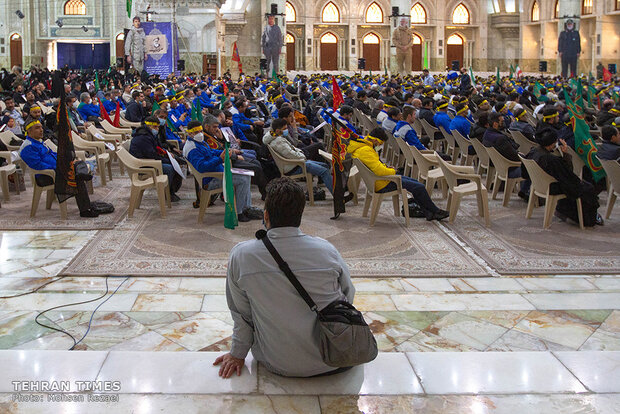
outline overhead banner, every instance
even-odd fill
[[[143,22],[141,25],[145,31],[146,37],[146,51],[147,57],[145,61],[144,68],[149,75],[158,75],[163,78],[167,77],[171,73],[176,72],[176,63],[178,59],[178,41],[173,47],[172,42],[173,24],[170,22]]]

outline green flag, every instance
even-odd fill
[[[202,107],[201,103],[199,98],[197,97],[192,104],[191,117],[192,120],[197,120],[202,123],[203,122]]]
[[[612,93],[612,98],[616,105],[617,104],[619,103],[620,97],[618,93],[614,90]]]
[[[372,77],[372,70],[370,69],[369,73],[370,71],[370,77]]]
[[[385,75],[387,78],[388,74],[388,71],[387,66],[384,66],[385,70]]]
[[[100,90],[100,84],[98,75],[98,71],[96,71],[95,74],[95,79],[94,84],[97,92],[98,91]]]
[[[515,72],[515,70],[512,64],[510,64],[510,68],[509,79],[512,79]]]
[[[539,98],[541,95],[540,90],[543,89],[543,85],[536,81],[534,86],[534,90],[533,91],[536,98]]]
[[[496,84],[499,88],[501,85],[501,81],[499,67],[497,67],[496,74]]]
[[[167,121],[167,125],[173,133],[174,132],[178,132],[178,130],[170,120],[169,118]]]
[[[606,175],[596,155],[598,150],[591,136],[589,127],[584,118],[585,116],[584,111],[579,108],[571,99],[566,90],[564,90],[565,101],[569,112],[575,139],[575,151],[591,171],[595,181],[598,181]]]
[[[224,199],[226,204],[225,209],[225,216],[224,227],[230,229],[234,229],[238,224],[238,218],[235,210],[234,195],[234,189],[232,177],[231,163],[229,153],[229,144],[227,140],[225,143],[224,175],[222,184]]]
[[[472,66],[469,67],[469,72],[472,84],[473,85],[475,86],[475,78]]]
[[[224,106],[224,104],[227,98],[225,94],[224,93],[221,97],[220,102],[220,110],[223,110]]]
[[[588,100],[588,106],[592,108],[594,108],[594,97],[596,93],[596,89],[594,87],[590,86],[589,85],[587,90]]]
[[[128,18],[131,18],[132,6],[132,0],[126,0],[126,6],[127,14]]]
[[[153,104],[152,109],[152,113],[150,114],[153,114],[156,110],[160,109],[160,107],[159,103],[155,101]]]

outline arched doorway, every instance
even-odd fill
[[[288,33],[286,35],[286,51],[287,65],[286,69],[289,71],[291,70],[295,70],[296,55],[295,54],[295,38],[292,34]]]
[[[362,38],[363,48],[363,56],[366,60],[365,69],[367,70],[376,71],[380,71],[380,40],[378,36],[373,33],[369,33]]]
[[[119,33],[116,37],[116,57],[119,58],[123,58],[124,56],[124,47],[125,33]]]
[[[423,64],[422,60],[423,56],[422,49],[422,39],[417,35],[413,33],[412,57],[411,70],[414,71],[421,71],[423,68]]]
[[[320,61],[321,70],[338,70],[338,38],[333,34],[327,31],[320,39],[321,46]]]
[[[14,66],[18,66],[22,67],[22,61],[23,57],[22,50],[22,37],[16,33],[10,36],[10,50],[11,68]]]
[[[446,64],[450,69],[452,66],[452,61],[458,61],[459,68],[464,66],[464,40],[459,34],[454,34],[449,37],[447,41],[446,56]]]

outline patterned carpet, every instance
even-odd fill
[[[507,208],[502,207],[499,200],[490,203],[490,213],[492,224],[490,228],[485,227],[482,220],[476,215],[476,204],[474,199],[468,199],[461,205],[466,214],[460,212],[455,222],[448,226],[465,244],[469,246],[493,268],[499,273],[508,275],[521,274],[617,274],[620,268],[620,258],[618,254],[620,247],[620,226],[618,214],[612,215],[605,225],[581,230],[574,222],[562,222],[554,217],[551,227],[545,231],[542,227],[544,207],[536,208],[530,220],[525,219],[526,203],[514,197]],[[600,207],[599,212],[604,212],[604,207]],[[606,204],[601,200],[601,206]]]
[[[226,230],[223,225],[223,203],[219,201],[207,210],[203,224],[197,224],[197,211],[191,207],[192,195],[190,191],[185,190],[179,194],[183,201],[175,204],[166,219],[161,219],[151,194],[145,195],[142,209],[136,212],[134,218],[125,220],[112,231],[101,231],[83,250],[62,273],[73,275],[129,274],[139,276],[218,276],[225,275],[229,250],[237,243],[252,238],[261,225],[260,220],[242,224],[235,230]],[[349,265],[353,275],[366,277],[421,276],[433,277],[454,274],[465,276],[485,276],[489,273],[474,260],[437,225],[422,219],[412,219],[409,229],[404,226],[404,218],[394,217],[390,203],[385,203],[373,228],[368,227],[368,218],[362,218],[362,205],[347,207],[347,212],[337,221],[328,220],[332,213],[332,201],[322,201],[312,207],[306,206],[301,229],[308,234],[325,238],[337,247]]]

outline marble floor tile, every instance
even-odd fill
[[[449,311],[472,310],[533,310],[534,306],[527,301],[521,296],[517,294],[447,294],[443,295],[421,294],[410,294],[406,295],[391,295],[397,309],[405,311]]]
[[[585,394],[522,394],[518,395],[481,395],[477,396],[455,395],[403,396],[320,396],[320,403],[324,413],[337,414],[394,414],[413,413],[436,414],[511,414],[527,412],[526,409],[532,409],[534,413],[555,414],[566,414],[571,413],[588,414],[592,413],[609,414],[620,412],[620,396],[616,394],[599,395]]]
[[[421,331],[396,347],[395,350],[399,352],[465,352],[474,351],[476,350],[468,346],[428,332]]]
[[[2,376],[8,380],[0,381],[0,392],[12,392],[16,391],[11,381],[69,381],[70,391],[77,391],[75,381],[94,381],[108,353],[93,351],[86,352],[66,351],[18,350],[0,350],[0,367],[2,367]]]
[[[547,293],[541,294],[535,293],[522,295],[538,309],[543,310],[578,309],[618,309],[620,306],[620,293],[598,292],[594,293]]]
[[[157,293],[175,293],[178,289],[180,282],[179,278],[169,277],[168,278],[162,277],[137,277],[139,278],[132,277],[120,288],[124,291],[134,292]]]
[[[495,341],[505,333],[507,329],[499,326],[455,312],[453,312],[438,320],[431,325],[424,329],[424,332],[429,333],[472,348],[480,351],[484,350],[487,346]]]
[[[180,345],[166,338],[154,331],[147,332],[111,346],[108,350],[117,351],[157,351],[155,352],[164,351],[186,351],[186,349]]]
[[[590,319],[585,315],[575,314],[579,311],[549,311],[545,312],[537,311],[533,311],[524,318],[515,326],[515,330],[533,335],[544,340],[556,343],[576,350],[588,339],[600,325],[605,318],[600,315],[595,315]]]
[[[191,414],[198,413],[202,414],[219,413],[250,414],[322,414],[318,396],[288,396],[234,395],[226,394],[216,395],[182,394],[123,394],[117,402],[55,402],[53,406],[58,413],[88,414],[133,413],[138,414],[161,413],[186,413]],[[0,394],[0,412],[11,414],[50,414],[49,405],[33,405],[33,403],[11,402],[11,394]]]
[[[620,351],[620,333],[614,332],[609,332],[600,328],[593,333],[579,349],[579,351]]]
[[[222,294],[225,293],[226,282],[226,278],[222,277],[214,278],[185,277],[181,279],[178,291],[184,293],[200,293],[204,294],[211,293],[218,293]]]
[[[261,366],[259,370],[259,392],[269,395],[278,394],[303,395],[333,395],[348,394],[371,395],[418,394],[424,392],[404,354],[400,353],[379,353],[376,359],[370,363],[355,367],[346,372],[329,376],[314,378],[288,378],[275,375],[269,372]]]
[[[451,279],[450,282],[455,286],[456,290],[460,290],[455,285],[455,281],[460,281],[471,287],[477,291],[521,291],[523,290],[520,284],[513,278],[497,277],[485,277],[483,278],[471,278]]]
[[[139,294],[134,305],[131,309],[133,311],[199,311],[202,305],[203,295],[183,294]]]
[[[592,278],[590,281],[600,289],[603,290],[620,290],[620,277],[615,276],[613,277],[606,277]]]
[[[170,323],[165,326],[155,329],[159,334],[181,345],[191,351],[195,351],[227,338],[232,335],[233,326],[219,319],[204,313],[198,313],[194,315],[177,322]]]
[[[445,292],[454,291],[454,288],[446,278],[404,278],[400,280],[400,281],[405,291],[418,292]]]
[[[158,329],[174,322],[181,321],[189,317],[197,314],[199,312],[163,312],[150,311],[146,312],[124,312],[124,314],[137,321],[152,330]]]
[[[54,332],[35,323],[35,318],[39,312],[33,311],[4,311],[0,313],[0,349],[5,349],[12,348],[18,345],[29,342],[36,339]],[[49,323],[48,324],[57,328],[57,324]]]
[[[545,277],[534,277],[530,278],[522,278],[514,279],[528,291],[572,291],[597,290],[595,283],[591,283],[589,279],[585,278],[567,278]]]
[[[405,290],[398,279],[389,279],[367,278],[353,278],[352,280],[357,293],[366,292],[379,293],[383,293],[402,292]]]
[[[585,388],[578,381],[551,353],[543,352],[486,352],[482,353],[406,353],[421,381],[422,385],[428,394],[446,394],[479,393],[489,394],[536,393],[553,393],[586,392]]]
[[[373,333],[378,345],[379,351],[384,352],[393,350],[397,346],[418,332],[418,330],[408,325],[399,323],[400,322],[381,315],[378,313],[369,312],[364,315],[366,321]]]
[[[459,311],[459,313],[482,320],[507,328],[512,328],[531,311],[497,311]]]
[[[11,349],[28,350],[69,350],[74,344],[73,340],[70,337],[63,333],[49,330],[48,332],[54,332],[15,346]],[[85,350],[89,348],[86,345],[82,346],[78,344],[79,350]]]
[[[225,312],[229,311],[228,304],[227,305],[226,295],[209,294],[205,295],[203,300],[201,311]]]
[[[375,313],[391,320],[393,320],[401,324],[410,326],[417,330],[422,330],[437,320],[450,313],[448,312],[426,311],[378,311],[373,313]]]
[[[354,305],[358,310],[363,312],[368,311],[395,311],[396,307],[390,297],[390,295],[378,294],[356,294],[354,300]]]
[[[534,351],[562,351],[571,350],[571,348],[548,341],[542,339],[538,337],[513,329],[507,332],[485,349],[485,351],[517,352]]]
[[[578,352],[554,352],[555,356],[591,391],[598,393],[616,393],[620,392],[620,352],[610,352],[580,351]]]
[[[79,293],[50,293],[52,292],[41,293],[37,292],[29,295],[10,299],[0,299],[0,310],[19,310],[46,309],[61,305],[85,301],[97,298],[104,292],[90,293],[85,294]],[[106,302],[98,309],[102,311],[129,311],[136,300],[137,294],[121,293],[117,293]],[[68,306],[63,309],[72,310],[93,311],[104,299],[96,301],[82,304]],[[115,289],[115,283],[112,288]]]
[[[222,353],[212,352],[151,352],[111,351],[97,377],[97,381],[121,381],[123,393],[214,394],[224,393],[239,394],[256,393],[257,386],[256,362],[249,356],[246,360],[245,366],[240,376],[234,375],[229,379],[221,379],[218,375],[219,367],[213,366],[213,362]]]

